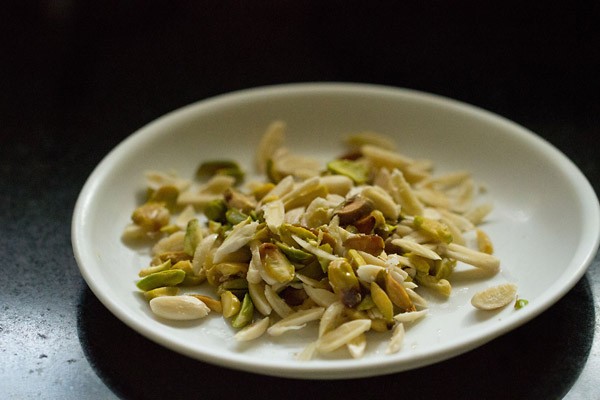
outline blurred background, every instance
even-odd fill
[[[327,81],[365,82],[422,90],[464,101],[507,117],[543,136],[573,160],[599,193],[600,77],[600,1],[509,2],[441,1],[428,2],[354,1],[125,1],[40,0],[4,2],[0,15],[0,257],[7,262],[0,280],[0,389],[16,398],[111,398],[154,398],[132,382],[144,375],[132,374],[132,363],[114,356],[120,352],[119,341],[140,343],[140,351],[156,351],[168,366],[200,368],[199,364],[167,352],[138,336],[109,314],[90,292],[77,269],[70,247],[70,219],[78,192],[96,164],[125,137],[152,120],[178,107],[222,93],[251,87],[290,82]],[[590,398],[583,393],[600,382],[587,371],[577,380],[585,365],[598,371],[599,346],[591,341],[597,328],[599,280],[597,257],[585,279],[550,313],[496,345],[495,350],[508,350],[516,340],[533,347],[532,355],[544,364],[531,363],[517,375],[502,373],[503,384],[479,374],[471,392],[485,398],[561,398],[578,382],[570,398]],[[458,367],[479,370],[471,365],[487,355],[486,350],[448,364],[403,375],[416,381],[432,374],[444,375]],[[449,392],[428,389],[424,398],[445,394],[445,398],[466,398],[459,388],[468,381],[445,379]],[[544,388],[524,382],[511,387],[511,381],[520,377],[534,382],[542,365],[551,371]],[[563,350],[536,348],[536,335],[549,334],[555,343],[569,343]],[[357,382],[346,387],[346,397],[364,395]],[[254,380],[250,375],[236,374],[242,382],[281,383],[277,380]],[[331,394],[341,388],[327,384],[322,390]],[[547,325],[558,321],[560,329],[548,333]],[[577,324],[577,335],[568,329],[568,324]],[[507,359],[504,368],[519,358]],[[162,383],[158,371],[152,378]],[[381,385],[385,380],[369,381]]]

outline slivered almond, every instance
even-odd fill
[[[511,283],[507,283],[491,287],[478,292],[472,297],[471,302],[474,307],[481,310],[494,310],[506,306],[514,300],[517,292],[517,286]]]

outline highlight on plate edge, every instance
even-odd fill
[[[291,335],[309,325],[317,327],[314,339],[297,356],[301,361],[324,356],[333,352],[347,351],[351,357],[358,358],[365,354],[370,331],[388,333],[386,353],[401,351],[406,329],[428,315],[428,304],[421,291],[428,291],[447,299],[452,293],[452,273],[458,262],[487,272],[482,279],[493,276],[500,270],[500,260],[493,255],[493,242],[480,226],[493,207],[489,202],[478,202],[482,188],[476,184],[471,171],[462,170],[436,175],[434,160],[413,158],[398,151],[392,139],[376,131],[353,133],[344,138],[340,155],[325,164],[286,148],[286,124],[275,120],[267,128],[256,148],[254,170],[261,179],[248,180],[245,168],[232,159],[202,160],[193,177],[183,177],[174,172],[146,171],[147,199],[134,210],[122,236],[124,243],[145,243],[151,248],[151,262],[140,269],[137,286],[157,319],[176,320],[202,319],[211,314],[221,314],[235,331],[235,341],[250,341],[262,336]],[[472,306],[481,310],[496,310],[514,302],[515,308],[522,308],[528,301],[517,298],[517,286],[505,282],[478,292],[471,299]]]

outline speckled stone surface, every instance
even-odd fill
[[[230,398],[233,383],[246,393],[259,393],[262,398],[368,398],[375,392],[400,398],[571,399],[600,399],[600,259],[597,254],[584,278],[559,302],[529,323],[477,349],[444,362],[395,375],[343,381],[310,382],[269,377],[225,369],[195,361],[158,346],[125,326],[98,301],[81,277],[72,252],[70,238],[71,215],[79,191],[96,164],[128,134],[170,110],[219,93],[273,83],[328,80],[369,82],[412,88],[456,98],[502,115],[538,133],[570,157],[600,193],[600,88],[596,4],[560,2],[540,8],[520,6],[518,14],[509,8],[484,9],[454,5],[423,7],[383,6],[349,7],[340,2],[317,2],[225,4],[220,2],[164,4],[63,1],[39,1],[7,8],[2,38],[0,120],[0,394],[7,399],[156,398]]]

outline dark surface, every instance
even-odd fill
[[[435,365],[394,375],[345,381],[308,382],[259,376],[215,367],[183,357],[150,342],[119,322],[92,294],[78,272],[70,245],[70,219],[77,195],[94,166],[127,135],[162,114],[189,103],[232,90],[277,83],[305,81],[356,81],[412,88],[456,98],[502,115],[540,134],[572,159],[599,193],[600,98],[598,22],[600,17],[598,2],[557,2],[535,6],[487,5],[480,10],[474,4],[450,2],[423,7],[370,3],[362,9],[346,2],[185,2],[175,5],[165,2],[122,2],[61,0],[32,2],[3,7],[1,16],[0,109],[0,391],[3,398],[229,398],[255,393],[264,398],[369,398],[374,391],[403,398],[594,399],[600,397],[600,352],[598,319],[600,288],[600,261],[597,255],[584,278],[558,303],[529,323],[479,349]]]

